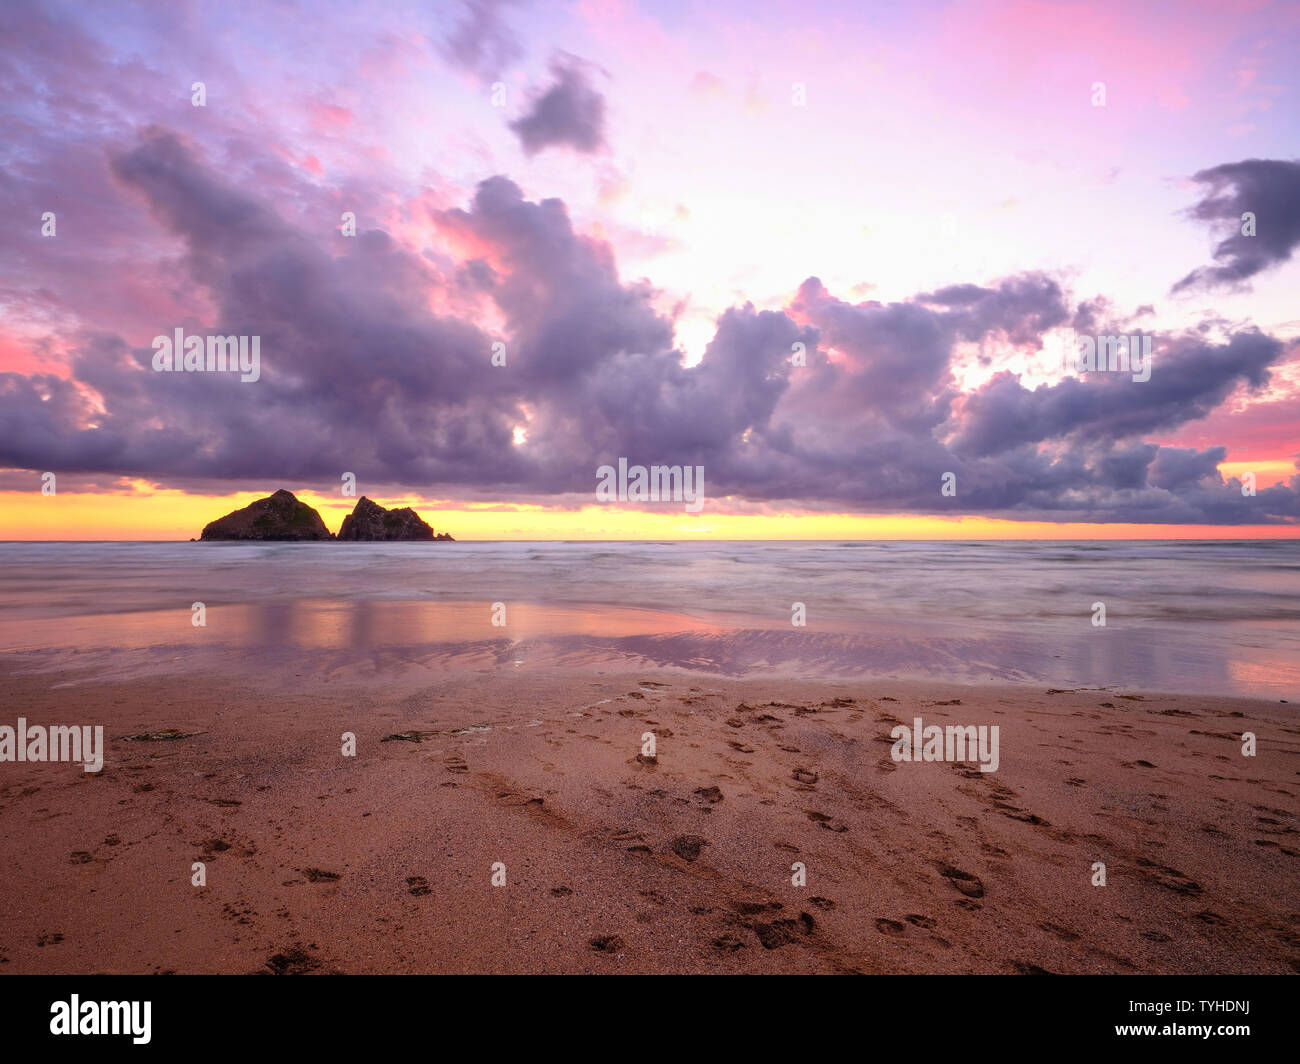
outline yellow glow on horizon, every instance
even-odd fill
[[[492,505],[424,500],[417,496],[375,499],[385,507],[411,505],[439,532],[450,532],[457,540],[845,540],[905,539],[928,540],[983,539],[1185,539],[1300,538],[1300,525],[1223,526],[1025,522],[978,516],[882,515],[798,513],[760,514],[659,512],[592,504],[577,510],[530,505]],[[64,491],[46,498],[37,491],[0,492],[0,540],[140,540],[185,541],[198,536],[205,524],[270,493],[264,490],[221,496],[189,495],[179,491],[146,489],[113,494]],[[296,497],[317,509],[330,530],[336,532],[356,500],[299,490]]]
[[[1252,472],[1256,474],[1256,488],[1260,489],[1277,484],[1285,485],[1297,472],[1296,462],[1290,459],[1222,462],[1216,468],[1225,478],[1240,477],[1243,473]]]

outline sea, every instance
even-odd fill
[[[323,673],[360,666],[381,681],[386,668],[672,667],[731,677],[766,675],[835,679],[876,678],[1239,695],[1300,702],[1300,540],[1194,541],[797,541],[342,543],[0,542],[0,666],[32,670],[74,669],[108,678],[244,664]]]

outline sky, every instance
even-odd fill
[[[0,10],[0,539],[171,539],[195,537],[206,522],[283,486],[319,508],[332,530],[353,505],[341,482],[386,505],[410,505],[457,538],[1172,538],[1300,535],[1300,150],[1300,4],[1267,2],[631,3],[626,0],[417,2],[16,2]],[[705,504],[596,500],[599,468],[618,463],[702,468]],[[158,337],[257,337],[258,376],[158,369]],[[1080,368],[1063,355],[1079,336],[1150,343],[1149,374]]]

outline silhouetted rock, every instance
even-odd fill
[[[434,534],[434,530],[411,508],[386,509],[363,496],[357,503],[352,513],[345,517],[337,537],[328,531],[319,513],[282,488],[269,496],[208,524],[201,533],[201,540],[265,540],[310,541],[344,540],[349,541],[455,541],[448,533]]]
[[[210,523],[202,529],[201,540],[313,541],[326,541],[333,538],[317,511],[299,500],[289,491],[282,489],[268,497],[261,499]]]
[[[358,501],[352,513],[345,517],[337,537],[340,541],[431,541],[445,537],[435,537],[433,529],[411,508],[386,509],[363,496]]]

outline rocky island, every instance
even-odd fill
[[[345,541],[431,541],[437,539],[451,539],[446,533],[436,536],[432,527],[422,520],[412,508],[386,509],[363,496],[358,501],[352,513],[346,517],[336,538]]]
[[[452,535],[435,531],[410,507],[389,510],[363,496],[345,519],[337,536],[328,530],[318,511],[297,499],[291,492],[281,488],[271,496],[256,501],[206,525],[199,536],[202,541],[315,541],[338,540],[371,542],[410,541],[454,541]]]
[[[270,496],[256,501],[206,525],[201,533],[200,540],[232,540],[321,541],[333,538],[317,511],[299,500],[289,491],[282,489]]]

